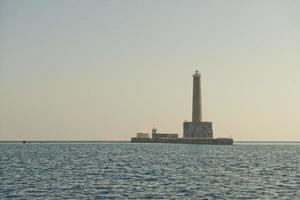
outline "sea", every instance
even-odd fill
[[[0,143],[0,199],[52,199],[56,200],[65,199],[300,199],[300,143],[236,143],[232,145],[198,145],[176,144],[134,144],[126,142],[68,143],[35,143]]]

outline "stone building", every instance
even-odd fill
[[[152,131],[152,138],[155,139],[176,139],[178,138],[178,134],[176,133],[158,133],[156,128],[153,128]]]

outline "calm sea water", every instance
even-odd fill
[[[169,144],[132,144],[128,143],[60,144],[32,144],[0,144],[0,199],[137,199],[253,199],[300,199],[300,145],[279,144],[275,145],[262,144],[256,145],[237,144],[232,146],[191,145]]]

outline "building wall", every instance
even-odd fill
[[[149,133],[137,133],[137,138],[149,138]]]
[[[184,122],[183,125],[183,138],[213,138],[213,135],[212,122]]]
[[[165,139],[163,138],[168,139],[173,139],[178,138],[178,134],[168,133],[152,133],[152,138],[155,139]]]

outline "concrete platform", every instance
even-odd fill
[[[192,139],[186,138],[167,139],[162,139],[144,138],[140,138],[135,137],[131,138],[131,143],[165,143],[184,144],[200,144],[219,145],[233,145],[233,139],[229,138],[222,138],[208,139],[202,138],[204,139],[194,138],[190,138]]]

